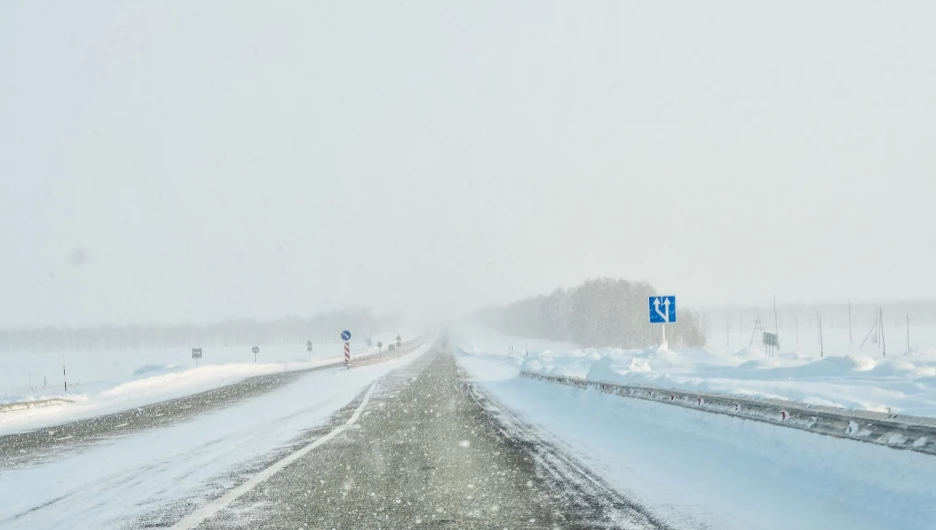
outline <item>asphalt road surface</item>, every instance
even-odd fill
[[[458,372],[454,358],[441,348],[378,380],[369,395],[360,397],[333,417],[329,424],[309,433],[306,445],[317,437],[321,440],[267,478],[254,478],[254,485],[214,500],[216,507],[178,506],[159,517],[138,521],[134,526],[193,526],[200,529],[246,529],[267,528],[300,529],[529,529],[668,528],[611,488],[583,466],[538,436],[537,432],[481,394]],[[181,524],[174,514],[189,513]]]

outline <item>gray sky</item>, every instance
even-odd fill
[[[206,322],[231,317],[276,318],[358,303],[420,315],[453,314],[605,275],[647,280],[690,305],[759,302],[772,295],[798,301],[936,296],[936,31],[936,3],[927,1],[731,2],[408,2],[189,2],[43,2],[30,0],[0,4],[0,322],[0,327],[143,322]]]

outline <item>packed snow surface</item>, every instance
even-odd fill
[[[699,349],[679,351],[661,350],[582,349],[572,345],[517,339],[471,329],[460,329],[453,344],[458,362],[497,404],[530,423],[579,458],[636,501],[676,528],[716,528],[724,530],[826,530],[830,528],[928,530],[936,519],[936,457],[684,408],[627,398],[519,377],[521,368],[598,379],[790,398],[870,408],[903,407],[933,414],[933,362],[926,356],[900,362],[861,356],[815,359],[789,355],[770,359],[754,349],[722,355]]]
[[[203,347],[203,356],[197,367],[190,348],[162,348],[115,350],[81,350],[65,352],[0,352],[0,404],[56,398],[63,398],[73,402],[63,405],[12,411],[0,413],[0,435],[23,431],[130,409],[235,383],[253,376],[339,364],[342,360],[343,344],[339,342],[315,344],[312,352],[308,352],[305,345],[259,345],[260,350],[255,359],[250,346],[233,346]],[[357,354],[376,352],[378,348],[361,343],[352,343],[352,353]],[[372,343],[379,341],[389,344],[396,334],[376,335]],[[64,391],[63,361],[67,369],[68,391]]]
[[[870,350],[835,356],[822,356],[794,351],[783,351],[769,358],[761,349],[747,347],[733,351],[712,351],[704,348],[666,349],[651,347],[641,349],[583,348],[571,344],[529,341],[470,328],[462,331],[463,346],[468,352],[479,351],[509,356],[511,346],[521,369],[534,372],[586,378],[590,380],[627,384],[647,385],[691,391],[723,393],[749,397],[779,398],[811,404],[922,416],[936,416],[936,347],[883,356]]]

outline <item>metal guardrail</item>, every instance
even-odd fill
[[[568,376],[560,376],[521,371],[521,376],[581,388],[594,388],[602,392],[625,397],[640,399],[712,413],[716,413],[841,438],[936,455],[936,418],[853,410],[774,399],[743,398],[724,394],[706,393],[639,385],[627,385]]]
[[[50,399],[15,402],[0,404],[0,413],[42,407],[60,405],[71,403],[74,401],[61,398],[52,398]]]

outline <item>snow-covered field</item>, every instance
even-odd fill
[[[808,398],[821,395],[839,402],[912,404],[932,413],[933,377],[921,374],[934,365],[928,355],[914,360],[909,374],[880,359],[853,361],[843,357],[828,362],[795,358],[764,359],[758,352],[746,351],[737,356],[694,350],[674,352],[660,351],[583,350],[574,346],[529,340],[529,357],[507,355],[511,345],[523,352],[525,340],[464,328],[453,342],[459,364],[501,405],[519,415],[600,472],[616,486],[678,528],[758,529],[931,529],[936,518],[936,457],[850,441],[714,414],[557,385],[517,376],[522,367],[635,382],[686,386],[731,392],[782,393],[785,397]],[[861,400],[873,388],[888,388],[882,399]]]
[[[818,347],[815,352],[791,347],[769,358],[757,342],[751,349],[746,341],[739,349],[721,348],[660,349],[655,347],[631,350],[612,348],[581,348],[571,344],[554,343],[499,336],[488,331],[470,330],[465,336],[470,338],[465,345],[468,350],[506,354],[512,345],[525,370],[580,377],[609,382],[651,385],[668,388],[795,400],[806,403],[876,411],[889,411],[912,415],[936,416],[936,347],[918,347],[910,351],[895,351],[884,357],[874,345],[849,350],[847,334],[830,334],[827,338],[834,353],[820,358]]]
[[[62,352],[36,352],[0,353],[0,404],[50,398],[64,398],[74,402],[70,404],[0,413],[0,435],[106,414],[208,390],[240,381],[248,377],[278,372],[311,368],[338,362],[343,354],[343,343],[316,344],[310,355],[304,345],[260,345],[256,363],[250,345],[234,347],[205,347],[198,368],[191,356],[191,348],[162,348],[119,350],[83,350],[67,352],[64,357],[68,376],[68,393],[64,391],[62,368]],[[352,344],[352,352],[356,354],[377,351],[361,342]],[[387,343],[395,337],[392,333],[374,337],[374,342],[381,341]]]

